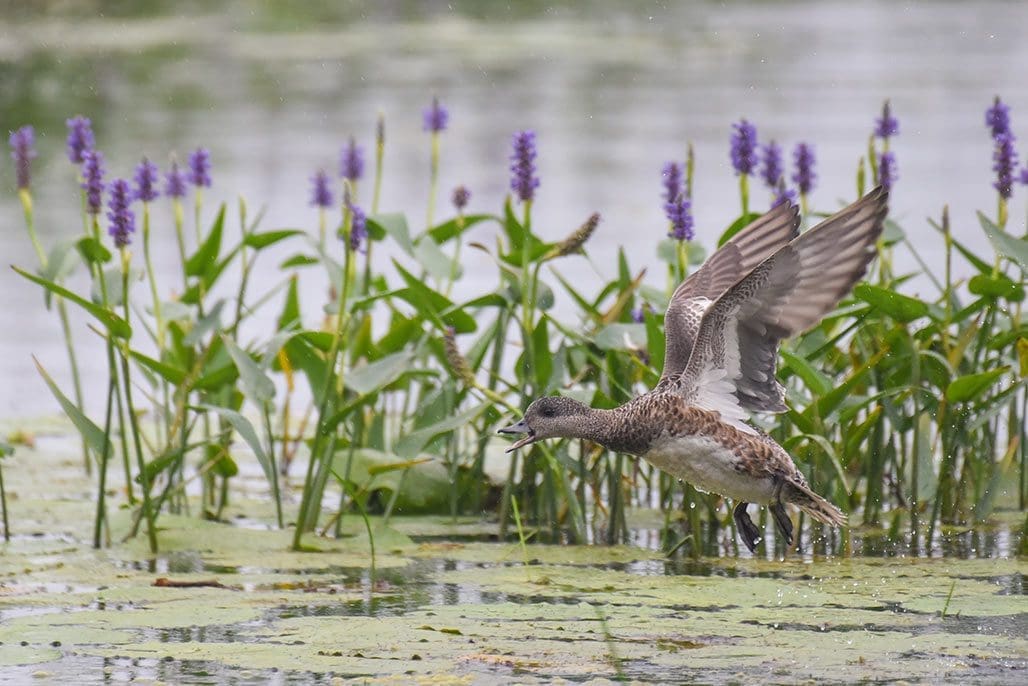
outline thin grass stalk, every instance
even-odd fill
[[[113,374],[109,374],[108,391],[105,415],[103,448],[100,456],[97,502],[97,506],[94,524],[93,547],[97,549],[101,548],[103,523],[106,518],[106,483],[107,469],[110,456],[111,443],[110,438],[113,413],[113,400],[118,391],[116,378]],[[114,369],[113,348],[108,344],[109,367]]]
[[[11,537],[8,513],[6,493],[3,475],[3,469],[2,462],[0,462],[0,513],[2,513],[2,521],[4,529],[4,541],[9,543]]]
[[[278,470],[275,463],[274,438],[270,416],[270,403],[265,403],[263,407],[263,415],[268,441],[267,455],[270,462],[271,484],[276,511],[276,519],[279,530],[284,528],[282,509],[282,502],[279,481]]]

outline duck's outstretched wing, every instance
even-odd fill
[[[665,317],[665,334],[666,346],[664,366],[660,382],[664,383],[679,376],[688,362],[703,314],[711,303],[768,257],[797,236],[800,222],[798,208],[788,203],[783,203],[749,224],[707,259],[700,268],[681,283],[672,295]]]
[[[887,211],[887,192],[880,187],[779,249],[712,303],[703,315],[690,358],[676,386],[691,404],[720,412],[723,419],[749,432],[746,409],[773,412],[785,411],[784,390],[775,378],[777,352],[780,341],[814,325],[829,312],[863,275],[875,252],[874,243],[880,234]]]

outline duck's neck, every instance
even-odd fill
[[[574,437],[594,442],[614,451],[635,454],[640,454],[646,450],[638,444],[637,437],[627,424],[620,407],[612,410],[591,408],[582,421],[576,423]]]

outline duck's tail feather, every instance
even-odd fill
[[[794,504],[813,518],[831,526],[838,527],[847,525],[847,516],[836,506],[812,491],[807,486],[790,481],[786,481],[783,485],[781,496],[783,500]]]

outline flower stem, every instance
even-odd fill
[[[438,181],[438,172],[440,152],[440,135],[436,130],[431,135],[430,177],[430,186],[427,210],[426,228],[431,228],[433,221]]]

